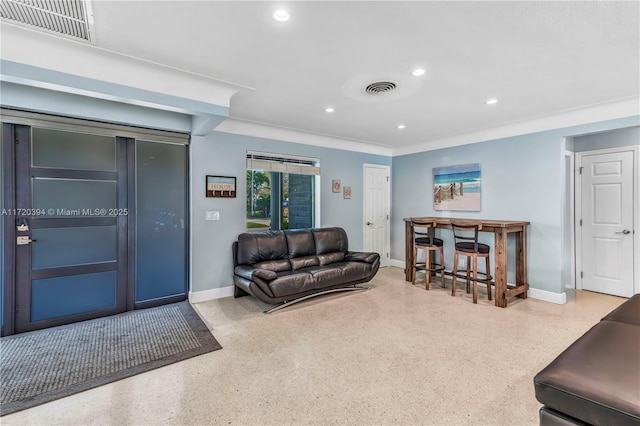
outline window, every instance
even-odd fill
[[[316,195],[316,188],[319,188],[320,166],[318,159],[248,151],[247,156],[247,190],[246,205],[247,231],[255,231],[308,228],[319,226],[319,201]]]

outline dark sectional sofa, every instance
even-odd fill
[[[340,227],[327,228],[242,233],[233,245],[235,297],[253,295],[264,302],[272,304],[281,304],[265,312],[270,312],[313,296],[330,292],[367,289],[356,285],[371,280],[378,270],[381,258],[378,253],[348,251],[347,233]]]
[[[540,425],[609,425],[613,426],[640,425],[640,294],[634,296],[610,313],[564,351],[534,378],[535,393],[537,400],[545,405],[540,409]]]

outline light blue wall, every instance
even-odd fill
[[[364,163],[391,165],[390,157],[279,141],[217,132],[208,135],[192,137],[190,150],[191,154],[192,258],[191,291],[208,290],[232,285],[233,271],[231,245],[246,228],[245,211],[246,177],[246,151],[250,150],[319,158],[321,166],[320,198],[321,202],[321,226],[341,226],[347,231],[350,249],[361,250],[363,246],[363,167]],[[237,180],[237,195],[235,199],[205,198],[205,178],[207,174],[212,175],[235,176]],[[331,179],[340,179],[343,186],[352,186],[352,199],[344,199],[342,193],[332,193]],[[216,210],[220,212],[220,221],[205,221],[206,210]]]
[[[391,255],[393,259],[404,260],[404,217],[439,214],[434,213],[431,196],[433,167],[476,162],[482,165],[482,210],[477,213],[449,212],[449,216],[526,220],[531,222],[528,244],[529,260],[529,282],[533,288],[562,293],[562,276],[566,268],[562,259],[565,208],[566,202],[564,161],[565,137],[633,127],[636,136],[640,118],[636,116],[628,118],[408,155],[393,158],[217,132],[192,138],[190,153],[192,228],[192,291],[208,290],[232,285],[231,244],[239,233],[244,232],[245,152],[250,150],[318,157],[322,164],[321,197],[321,226],[343,226],[347,230],[352,250],[362,249],[363,163],[392,165],[392,210]],[[0,104],[21,109],[183,132],[191,130],[191,116],[8,83],[0,83]],[[206,174],[236,176],[238,180],[238,197],[234,199],[204,198],[204,180]],[[352,186],[352,199],[346,200],[331,191],[331,179],[340,179],[343,185]],[[205,210],[220,210],[221,221],[204,221]],[[581,138],[595,139],[597,135],[574,137],[575,149],[582,142],[575,140]],[[483,234],[483,241],[492,243],[491,236]],[[514,258],[509,258],[509,268],[513,270]],[[450,265],[452,252],[449,248],[447,256]]]
[[[636,126],[612,131],[573,137],[573,151],[580,152],[610,148],[614,148],[640,145],[640,127]]]
[[[562,254],[566,197],[564,157],[565,138],[569,136],[626,127],[639,124],[639,118],[635,116],[624,119],[615,120],[443,149],[395,157],[392,164],[392,235],[391,258],[404,261],[404,218],[415,216],[438,216],[529,221],[531,223],[528,234],[528,281],[532,288],[558,293],[564,292],[563,275],[566,266]],[[433,208],[432,181],[432,168],[465,163],[481,163],[482,178],[481,212],[436,212]],[[451,267],[453,254],[450,230],[439,230],[445,241],[445,256],[447,267]],[[508,281],[514,282],[515,258],[510,254],[508,261]],[[493,235],[484,233],[481,238],[483,242],[493,245]],[[508,253],[513,253],[514,241],[510,239]]]

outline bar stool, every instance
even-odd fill
[[[430,281],[432,272],[440,272],[442,283],[442,287],[445,288],[443,240],[432,236],[435,229],[435,221],[419,218],[411,218],[411,225],[414,235],[413,264],[413,284],[415,284],[415,277],[418,270],[424,270],[426,275],[425,278],[425,289],[429,290]],[[418,261],[418,250],[425,250],[425,263],[419,263]],[[440,263],[431,260],[431,252],[440,252]]]
[[[490,258],[489,260],[490,246],[478,242],[478,234],[482,227],[482,223],[477,221],[455,221],[451,220],[451,226],[453,231],[455,243],[454,262],[452,278],[452,296],[455,296],[456,286],[456,278],[465,278],[467,286],[465,291],[470,292],[470,281],[473,281],[473,303],[477,303],[477,282],[484,282],[487,286],[488,300],[492,300],[491,287]],[[467,256],[467,265],[466,274],[460,274],[458,268],[459,255]],[[478,271],[478,257],[486,258],[486,271],[483,273]],[[471,260],[473,260],[473,271],[471,269]],[[486,278],[478,278],[478,275],[482,275]]]

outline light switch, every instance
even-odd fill
[[[206,220],[209,221],[215,221],[220,220],[220,215],[219,211],[206,211]]]

